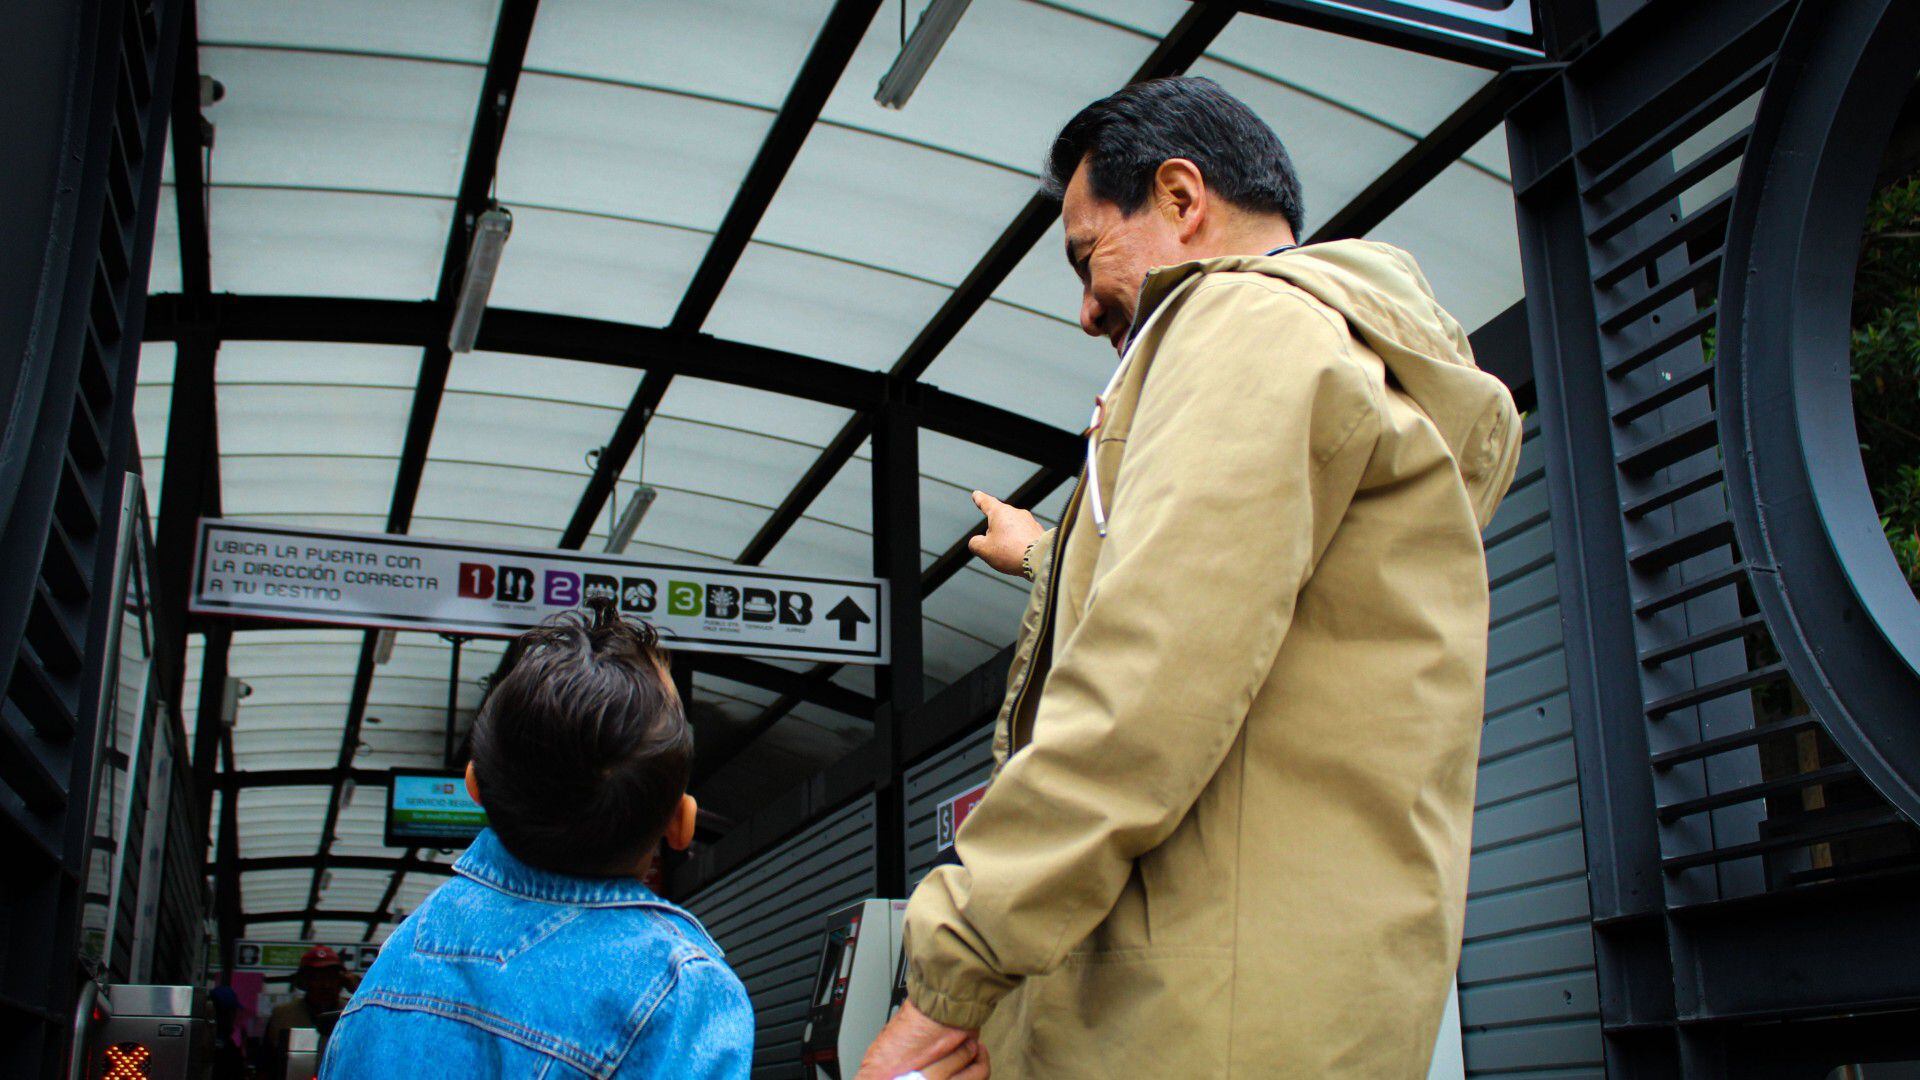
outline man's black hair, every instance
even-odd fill
[[[620,618],[609,601],[594,600],[590,616],[571,612],[550,619],[515,641],[518,659],[489,695],[474,726],[471,753],[490,826],[516,858],[549,871],[580,876],[627,875],[658,842],[688,785],[694,740],[653,628]]]
[[[1130,215],[1146,204],[1156,170],[1168,159],[1183,158],[1196,164],[1210,192],[1243,210],[1284,215],[1295,234],[1304,240],[1305,207],[1300,182],[1281,139],[1250,108],[1208,78],[1193,76],[1137,82],[1082,109],[1059,133],[1048,156],[1046,188],[1058,199],[1083,160],[1087,162],[1092,193]]]

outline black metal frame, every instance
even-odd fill
[[[1920,609],[1883,536],[1864,472],[1852,410],[1850,308],[1865,207],[1898,114],[1885,103],[1903,99],[1920,71],[1920,6],[1900,0],[1834,0],[1817,20],[1804,13],[1790,32],[1755,126],[1754,145],[1795,148],[1768,170],[1746,170],[1732,205],[1716,374],[1718,398],[1740,405],[1720,412],[1719,436],[1726,453],[1736,535],[1749,557],[1750,584],[1790,672],[1848,758],[1908,817],[1920,817],[1920,729],[1911,720],[1920,696]],[[1779,437],[1786,416],[1799,437]]]
[[[1030,201],[888,372],[873,372],[712,337],[698,331],[879,6],[878,0],[840,0],[833,8],[670,325],[655,329],[537,312],[488,309],[477,348],[632,367],[646,374],[600,455],[562,538],[563,547],[583,544],[673,377],[681,374],[833,404],[856,413],[741,554],[740,562],[760,562],[882,421],[909,425],[895,445],[915,442],[922,427],[1032,460],[1039,469],[1009,500],[1031,508],[1076,475],[1079,438],[1014,413],[946,393],[918,380],[1053,222],[1058,207],[1039,194]],[[183,259],[190,265],[181,295],[152,297],[147,337],[180,342],[184,374],[182,402],[205,422],[184,426],[179,460],[217,453],[211,374],[213,350],[224,340],[302,340],[417,345],[425,351],[388,522],[390,530],[406,530],[450,361],[444,341],[470,220],[483,205],[534,13],[533,0],[513,0],[501,11],[435,300],[422,302],[211,294],[205,280],[205,215],[187,210],[186,190],[199,182],[197,154],[182,181]],[[1528,59],[1525,53],[1305,3],[1197,0],[1135,73],[1134,79],[1174,74],[1191,65],[1237,12],[1283,20],[1501,70]],[[880,786],[900,767],[894,718],[918,703],[920,679],[891,679],[875,701],[834,684],[835,664],[799,673],[749,661],[688,655],[675,673],[683,681],[700,671],[779,691],[778,701],[696,765],[697,784],[744,751],[803,700],[873,721],[888,747]],[[1501,72],[1323,226],[1313,239],[1359,234],[1389,215],[1500,121],[1507,108],[1554,69],[1536,65]],[[956,538],[923,574],[909,571],[918,554],[918,487],[901,482],[893,492],[881,475],[890,467],[875,453],[876,570],[895,580],[896,597],[929,595],[966,567],[970,534]],[[197,754],[205,778],[231,792],[259,781],[324,783],[333,788],[305,911],[318,910],[320,876],[330,863],[341,781],[360,772],[351,765],[373,678],[371,633],[358,657],[339,759],[331,769],[211,778],[212,753]],[[218,475],[179,469],[180,494],[168,501],[163,528],[180,528],[174,507],[218,507]],[[250,868],[224,834],[214,846],[221,890],[238,888],[225,877]],[[195,622],[207,634],[209,670],[221,662],[232,630]],[[403,872],[418,865],[411,853],[394,864],[395,886],[367,926],[369,935],[384,916]],[[893,548],[880,535],[901,536],[911,520],[915,545]],[[179,116],[192,114],[191,133],[199,130],[197,99],[182,98]],[[218,707],[217,687],[202,686],[203,716]],[[190,37],[182,52],[191,61],[197,50]]]
[[[1920,977],[1903,958],[1920,953],[1920,932],[1889,915],[1920,889],[1920,866],[1910,854],[1849,863],[1841,847],[1868,838],[1898,853],[1912,826],[1861,782],[1873,775],[1854,750],[1901,754],[1862,725],[1853,739],[1821,687],[1870,657],[1834,658],[1836,637],[1792,661],[1799,614],[1764,597],[1779,588],[1839,619],[1849,594],[1799,595],[1815,567],[1803,549],[1777,556],[1767,547],[1820,527],[1807,497],[1777,466],[1801,453],[1779,420],[1835,400],[1786,396],[1794,380],[1846,368],[1847,298],[1861,206],[1873,173],[1830,176],[1819,207],[1807,177],[1859,169],[1861,160],[1820,156],[1821,131],[1870,140],[1872,126],[1847,117],[1844,94],[1860,58],[1836,42],[1867,40],[1888,4],[1706,1],[1652,4],[1620,22],[1508,115],[1581,787],[1601,1015],[1610,1076],[1822,1076],[1835,1065],[1920,1054],[1920,1041],[1890,1039],[1895,1014],[1920,1031]],[[1676,163],[1675,150],[1764,86],[1759,121]],[[1816,434],[1833,467],[1844,445],[1863,496],[1845,399]],[[1680,194],[1735,161],[1742,162],[1738,192],[1682,207]],[[1903,686],[1883,663],[1856,701]],[[1817,262],[1841,287],[1793,293]],[[1829,249],[1812,262],[1792,244],[1817,235]],[[1746,438],[1757,409],[1774,425],[1767,439]],[[1816,740],[1830,735],[1847,759],[1829,759]],[[1881,724],[1902,718],[1891,698],[1879,702]],[[1801,761],[1783,769],[1780,752],[1798,748]],[[1783,701],[1812,707],[1775,719]]]
[[[0,957],[0,1073],[50,1075],[63,1061],[79,965],[79,921],[91,842],[104,676],[117,660],[109,652],[125,599],[114,581],[126,471],[135,458],[131,407],[160,181],[163,141],[184,4],[107,3],[35,6],[10,23],[0,58],[10,75],[9,164],[0,185],[12,209],[0,279],[0,339],[12,359],[0,377],[6,420],[0,438],[0,599],[0,682],[6,705],[0,720],[0,855],[8,867],[0,921],[9,930]]]

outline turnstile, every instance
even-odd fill
[[[213,1054],[212,1011],[207,991],[191,986],[129,985],[106,986],[82,1022],[89,1026],[82,1041],[86,1058],[86,1076],[92,1080],[203,1080],[211,1074]]]
[[[802,1042],[802,1062],[809,1080],[842,1080],[853,1076],[865,1051],[890,1017],[901,950],[901,928],[907,902],[903,900],[869,899],[841,909],[829,917]]]

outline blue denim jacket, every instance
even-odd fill
[[[632,879],[588,879],[558,875],[531,867],[512,856],[491,830],[485,830],[453,866],[456,873],[396,929],[346,1007],[328,1046],[322,1074],[326,1079],[394,1076],[661,1078],[745,1078],[750,1067],[754,1035],[751,1003],[718,947],[696,919]]]

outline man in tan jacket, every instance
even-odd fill
[[[1087,108],[1058,137],[1048,171],[1062,194],[1069,260],[1083,282],[1082,328],[1112,340],[1123,359],[1094,416],[1090,466],[1055,532],[1041,534],[1031,516],[980,495],[990,528],[974,550],[995,567],[1035,579],[995,737],[997,774],[956,839],[960,864],[936,869],[914,892],[906,920],[910,1002],[872,1048],[861,1077],[900,1075],[975,1028],[995,1074],[1017,1077],[1423,1077],[1460,952],[1488,625],[1488,588],[1480,533],[1511,481],[1520,445],[1519,419],[1506,388],[1474,366],[1467,339],[1404,251],[1357,240],[1294,248],[1302,223],[1297,179],[1273,131],[1213,82],[1189,78],[1138,84]]]

